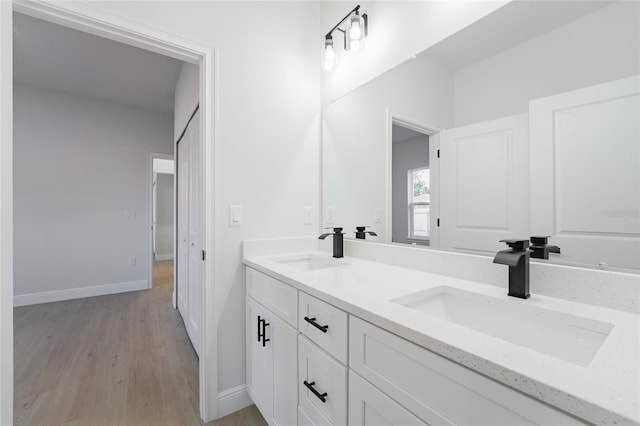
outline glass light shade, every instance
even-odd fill
[[[361,40],[364,35],[363,20],[360,15],[357,14],[351,18],[350,25],[348,30],[348,34],[351,41]]]
[[[323,63],[324,67],[326,70],[330,70],[335,66],[336,60],[336,55],[332,45],[328,43],[325,47],[323,57]]]

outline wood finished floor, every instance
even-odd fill
[[[198,359],[188,339],[181,317],[171,304],[173,261],[161,261],[154,264],[154,287],[148,290],[22,307],[14,309],[14,378],[15,382],[14,425],[72,425],[76,426],[123,425],[203,425],[198,413]],[[252,406],[210,424],[218,426],[266,426],[256,407]]]

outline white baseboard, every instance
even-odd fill
[[[154,259],[156,261],[174,260],[174,255],[172,254],[165,254],[159,255],[161,254],[155,254]]]
[[[218,398],[219,417],[223,417],[253,404],[253,403],[246,390],[245,384],[220,392]]]
[[[35,293],[20,295],[14,295],[14,307],[53,302],[67,300],[104,295],[148,289],[148,280],[140,280],[142,281],[127,282],[93,286],[54,291]]]

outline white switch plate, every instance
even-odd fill
[[[304,225],[309,225],[313,224],[313,207],[304,207]]]
[[[379,208],[374,208],[374,223],[381,223],[381,209]]]
[[[136,210],[126,210],[125,213],[125,219],[131,220],[136,218]]]
[[[136,257],[134,256],[130,256],[128,260],[128,265],[133,266],[137,265],[136,264]]]
[[[234,227],[239,227],[243,225],[243,210],[242,206],[237,206],[231,205],[229,209],[229,226]]]
[[[333,207],[326,207],[325,212],[325,224],[330,225],[334,224],[335,220],[335,208]]]

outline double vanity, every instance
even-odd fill
[[[288,245],[283,242],[245,242],[247,321],[247,387],[250,395],[269,424],[404,425],[445,424],[523,425],[640,424],[640,371],[640,322],[637,314],[535,294],[535,284],[530,299],[508,297],[505,287],[387,264],[353,256],[336,259],[311,240]],[[487,267],[507,271],[486,257]],[[366,244],[368,248],[377,244],[349,242],[348,247]],[[394,250],[394,246],[380,245],[380,250]]]

